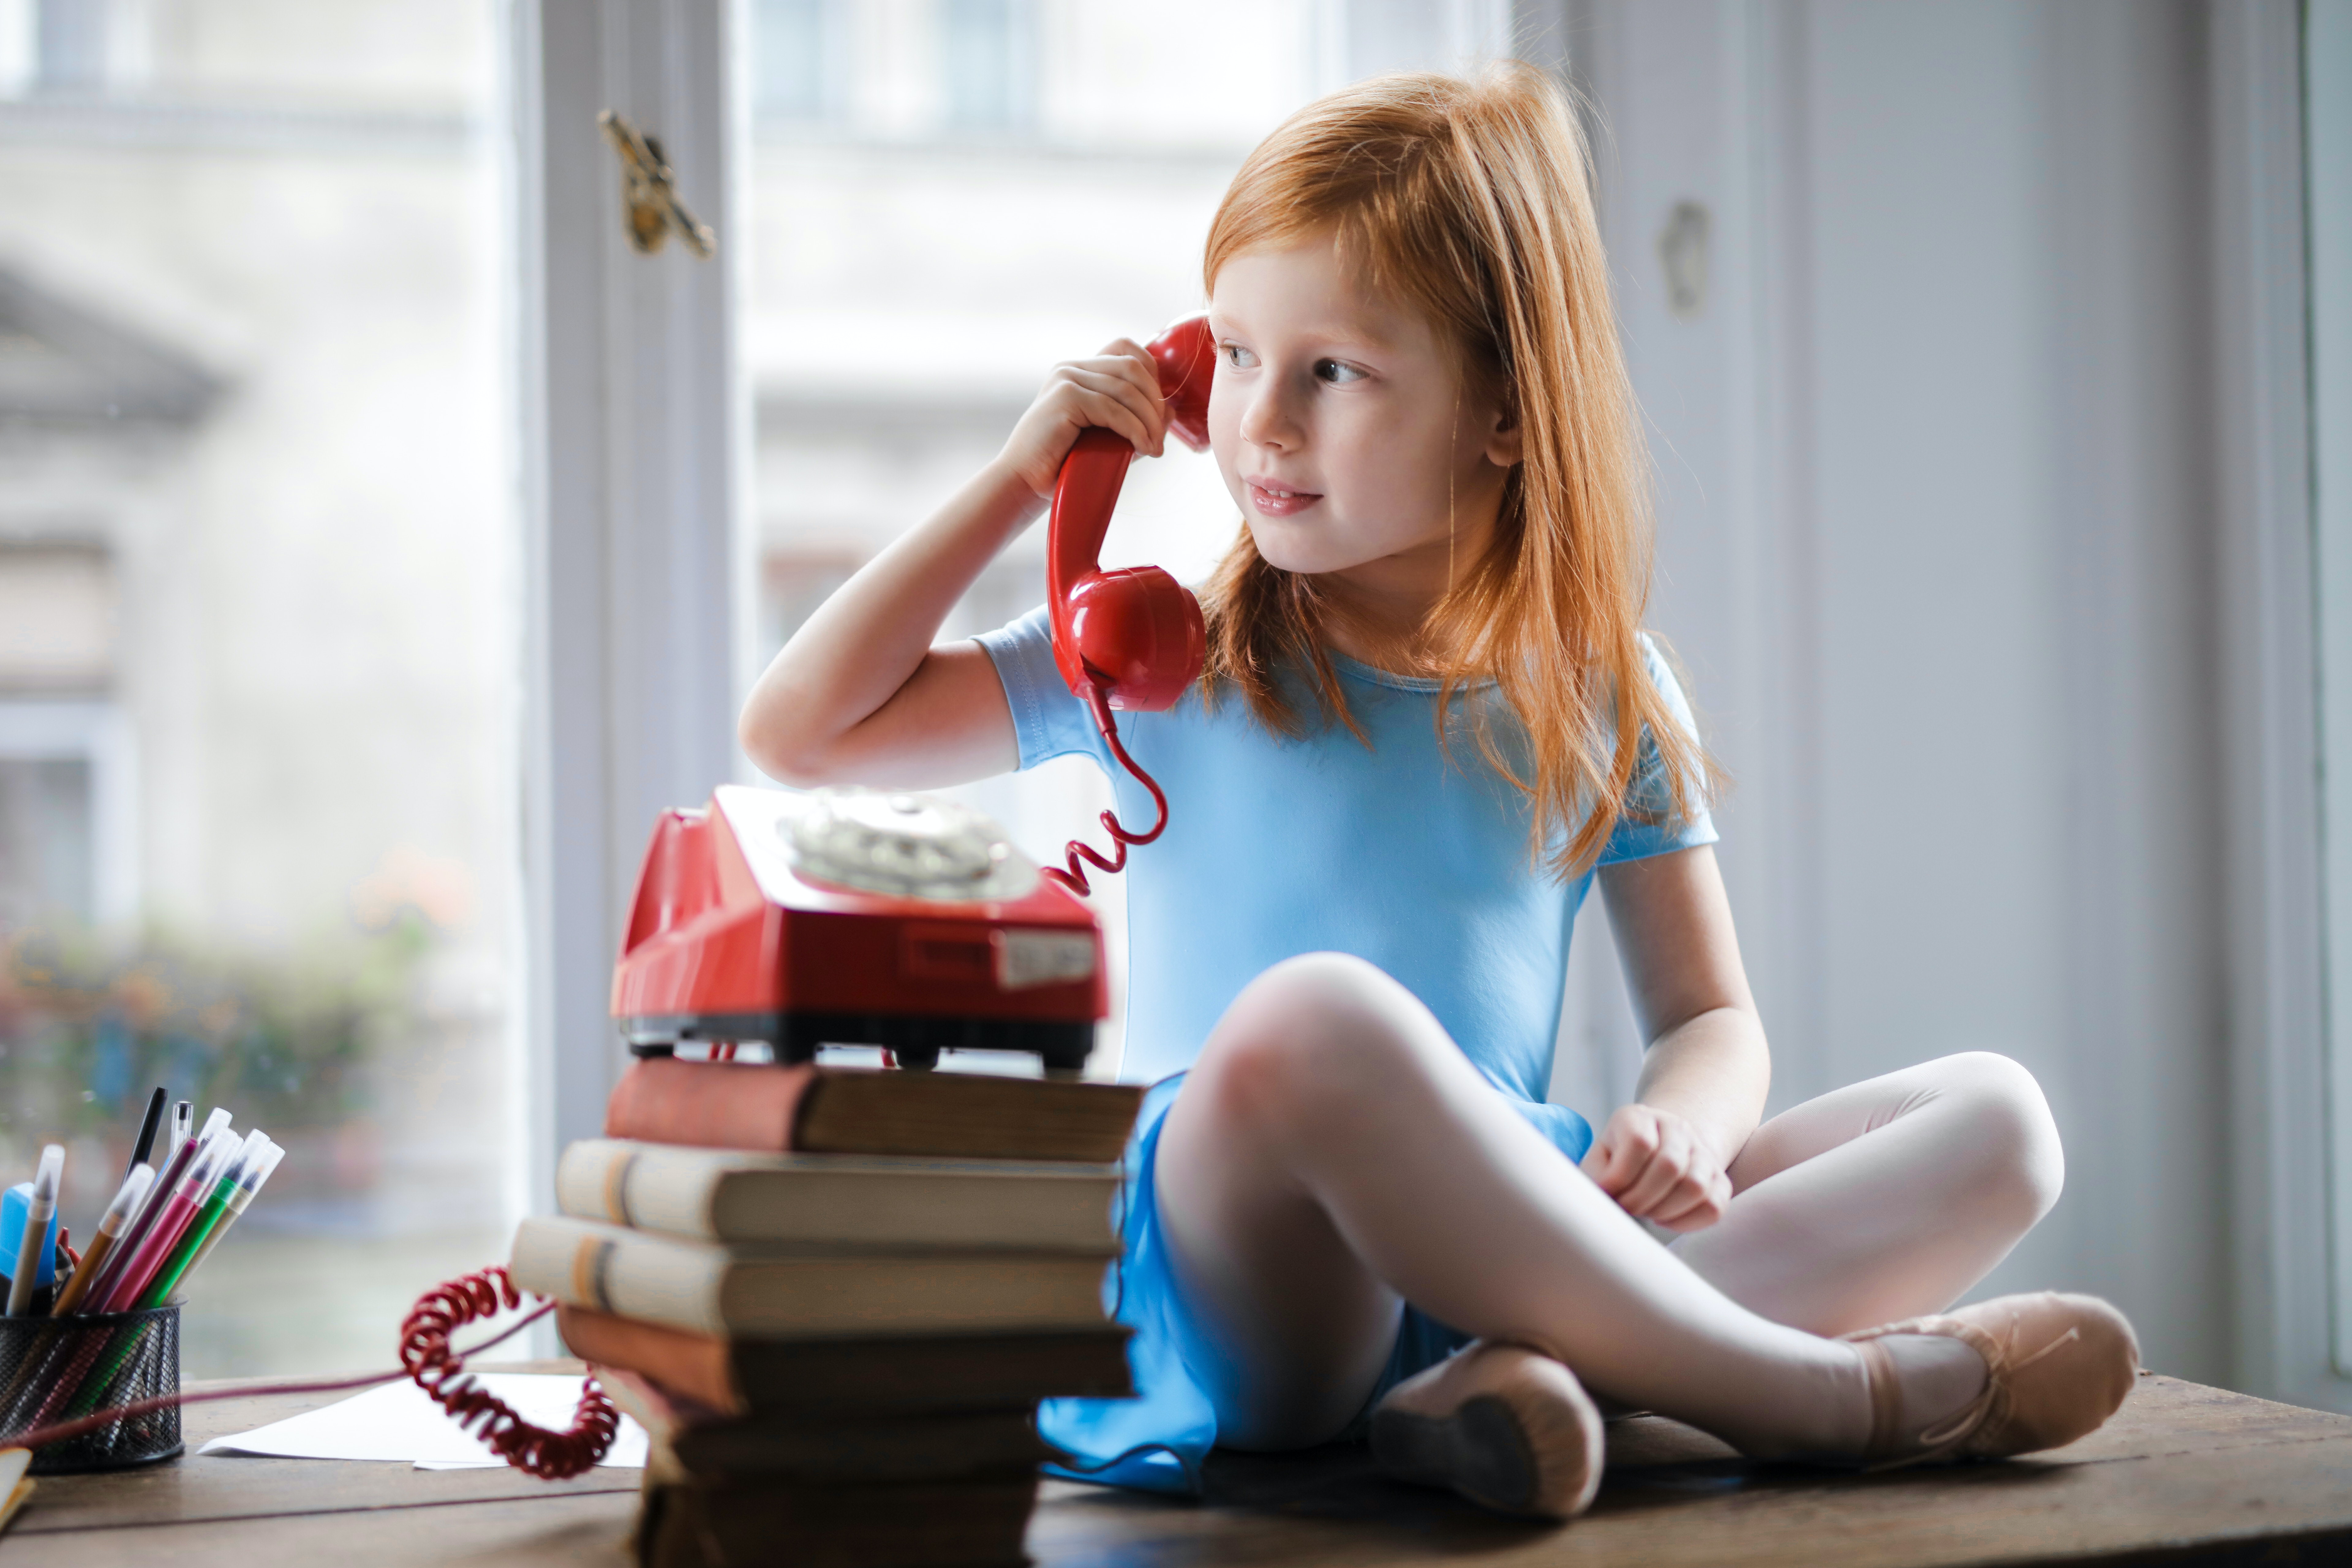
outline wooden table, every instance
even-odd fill
[[[1611,1426],[1610,1477],[1592,1512],[1564,1527],[1536,1526],[1487,1515],[1441,1494],[1387,1484],[1370,1472],[1360,1449],[1332,1448],[1285,1458],[1220,1456],[1211,1468],[1212,1498],[1199,1505],[1051,1482],[1031,1529],[1030,1552],[1045,1568],[1103,1565],[1476,1563],[1481,1568],[1600,1564],[1932,1565],[2083,1563],[2272,1564],[2352,1563],[2352,1419],[2263,1402],[2160,1376],[2144,1376],[2133,1398],[2102,1433],[2035,1460],[1862,1477],[1744,1463],[1689,1428],[1643,1417]],[[551,1486],[507,1471],[415,1471],[404,1466],[193,1455],[205,1440],[317,1406],[337,1396],[263,1394],[188,1409],[189,1458],[142,1471],[49,1478],[0,1542],[0,1567],[280,1568],[316,1563],[349,1568],[419,1564],[623,1564],[621,1541],[634,1511],[636,1471],[604,1470]]]

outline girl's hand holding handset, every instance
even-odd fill
[[[1610,1119],[1580,1166],[1631,1215],[1685,1234],[1711,1226],[1722,1218],[1732,1194],[1726,1163],[1701,1129],[1687,1118],[1657,1107],[1637,1103],[1622,1106]]]
[[[1128,439],[1141,456],[1160,456],[1164,449],[1166,417],[1155,363],[1142,346],[1124,337],[1108,344],[1098,356],[1057,363],[1034,400],[1014,426],[997,461],[1013,473],[1041,500],[1051,500],[1063,461],[1080,433],[1087,427],[1103,426]]]

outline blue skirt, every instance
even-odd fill
[[[1217,1411],[1196,1369],[1213,1367],[1220,1353],[1208,1331],[1197,1322],[1176,1279],[1156,1211],[1154,1175],[1160,1131],[1186,1075],[1178,1072],[1149,1089],[1127,1155],[1118,1220],[1123,1254],[1105,1278],[1105,1310],[1133,1331],[1128,1350],[1136,1396],[1128,1399],[1067,1398],[1045,1401],[1037,1412],[1040,1436],[1067,1456],[1066,1462],[1045,1466],[1047,1474],[1153,1491],[1198,1495],[1202,1463],[1217,1440]],[[1388,1363],[1366,1399],[1367,1411],[1395,1384],[1442,1361],[1471,1338],[1406,1305]],[[1572,1110],[1506,1098],[1572,1161],[1580,1160],[1593,1137],[1589,1124]]]

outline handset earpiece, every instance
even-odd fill
[[[1048,585],[1056,665],[1074,694],[1084,698],[1101,688],[1109,708],[1157,711],[1173,705],[1198,677],[1205,660],[1205,627],[1196,597],[1156,565],[1101,572],[1097,562],[1134,449],[1126,439],[1104,428],[1083,431],[1061,468],[1049,518]],[[1172,324],[1147,347],[1156,364],[1171,434],[1198,451],[1207,445],[1206,416],[1214,367],[1214,345],[1204,317],[1195,316]]]

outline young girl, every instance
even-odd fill
[[[1244,525],[1203,596],[1211,652],[1200,686],[1166,712],[1125,714],[1120,735],[1172,803],[1167,835],[1129,860],[1131,979],[1123,1076],[1152,1084],[1134,1146],[1118,1289],[1140,1398],[1050,1403],[1040,1425],[1082,1474],[1181,1489],[1211,1445],[1286,1449],[1364,1430],[1388,1469],[1515,1512],[1566,1517],[1593,1495],[1601,1448],[1594,1395],[1695,1423],[1754,1456],[1881,1464],[2016,1453],[2066,1442],[2104,1422],[2132,1385],[2137,1345],[2114,1309],[2084,1297],[2016,1296],[1938,1316],[2006,1254],[2058,1196],[2063,1162],[2047,1106],[2026,1071],[1996,1055],[1949,1057],[1834,1092],[1759,1124],[1769,1064],[1711,848],[1706,765],[1674,676],[1638,627],[1647,586],[1643,460],[1574,122],[1549,76],[1513,67],[1473,83],[1427,75],[1368,81],[1305,109],[1252,154],[1216,214],[1204,260],[1217,361],[1210,444]],[[1055,669],[1043,610],[977,640],[930,646],[938,626],[997,551],[1040,512],[1076,434],[1100,425],[1158,455],[1165,419],[1150,359],[1126,341],[1058,368],[990,468],[839,590],[778,655],[745,707],[740,738],[759,765],[789,783],[933,787],[1081,752],[1110,770],[1127,821],[1151,814]],[[1598,880],[1648,1044],[1637,1096],[1601,1129],[1545,1102],[1573,916]]]

